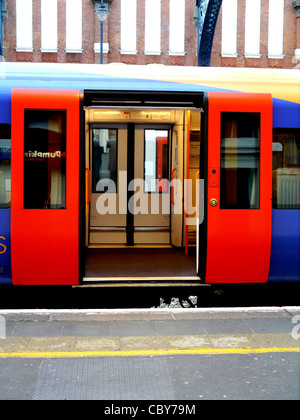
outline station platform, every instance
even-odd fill
[[[139,309],[105,310],[0,310],[0,399],[69,400],[84,400],[121,401],[132,400],[171,401],[214,399],[277,399],[300,400],[300,307],[266,307],[256,308]]]

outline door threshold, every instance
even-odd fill
[[[188,281],[197,282],[201,281],[200,277],[198,276],[179,276],[157,277],[138,277],[128,276],[126,277],[85,277],[83,278],[83,282],[100,282],[98,283],[107,282],[162,282],[183,282]]]
[[[148,249],[170,249],[174,247],[171,245],[157,245],[149,244],[147,245],[135,245],[131,246],[125,245],[91,245],[87,246],[87,249],[139,249],[143,248]]]
[[[117,282],[111,282],[90,283],[75,285],[71,286],[74,288],[121,288],[161,288],[166,287],[164,288],[177,287],[175,288],[181,287],[185,288],[189,287],[209,287],[212,285],[200,283],[199,280],[197,282],[193,281],[181,281],[165,282],[167,281],[161,282],[121,282],[123,281]]]

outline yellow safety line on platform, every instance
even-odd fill
[[[275,348],[219,348],[221,349],[212,348],[200,349],[196,348],[192,349],[172,349],[150,350],[139,350],[117,351],[87,351],[79,352],[81,351],[59,352],[38,352],[30,351],[20,352],[0,353],[0,358],[64,358],[95,357],[126,357],[149,356],[180,355],[222,355],[271,353],[300,353],[300,347],[281,347]]]

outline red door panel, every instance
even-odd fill
[[[12,95],[12,183],[11,234],[12,276],[14,284],[48,285],[55,284],[78,284],[79,278],[79,116],[79,90],[14,89]]]
[[[271,242],[272,172],[272,99],[270,95],[253,94],[209,93],[208,136],[207,241],[206,283],[236,283],[267,282],[269,269]]]

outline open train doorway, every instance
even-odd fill
[[[84,283],[93,282],[167,282],[178,281],[199,283],[197,242],[197,181],[199,177],[201,133],[201,110],[177,102],[175,109],[170,106],[135,106],[131,100],[117,106],[106,102],[100,105],[98,96],[94,94],[93,99],[85,107],[85,137],[86,197],[85,237],[86,257]]]

